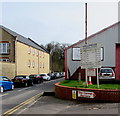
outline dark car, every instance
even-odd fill
[[[33,83],[38,83],[36,84],[41,83],[43,82],[43,78],[38,74],[31,74],[33,75],[29,75],[30,79],[34,80],[33,81]]]
[[[18,75],[20,76],[15,76],[14,79],[11,80],[14,82],[14,86],[17,87],[23,87],[32,86],[33,84],[32,78],[31,80],[30,77],[25,75]]]
[[[55,79],[55,74],[53,73],[48,73],[48,75],[52,78],[50,79]]]

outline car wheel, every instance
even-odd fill
[[[12,85],[11,88],[12,91],[14,89],[14,85]]]
[[[4,92],[4,88],[2,87],[0,87],[0,92],[3,93]]]

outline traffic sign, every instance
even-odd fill
[[[94,98],[96,96],[94,92],[84,91],[78,91],[78,97],[89,98]]]

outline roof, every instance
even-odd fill
[[[120,21],[114,24],[109,26],[110,27],[105,28],[102,30],[86,38],[89,39],[107,30],[119,24],[120,24]],[[73,47],[78,44],[82,43],[82,42],[86,40],[84,39],[82,40],[81,40],[75,43],[70,46],[65,48],[65,50],[66,50]]]
[[[0,25],[0,29],[1,28],[6,31],[13,36],[16,37],[16,40],[24,44],[28,45],[32,47],[40,50],[44,52],[49,53],[46,49],[42,47],[31,39],[29,38],[27,38],[9,29],[5,27]]]

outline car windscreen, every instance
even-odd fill
[[[35,75],[31,75],[28,77],[35,77]]]
[[[44,74],[40,74],[40,76],[47,76]]]
[[[21,79],[25,78],[25,76],[16,76],[15,79]]]
[[[102,68],[101,73],[112,73],[112,70],[110,69],[103,69]]]

